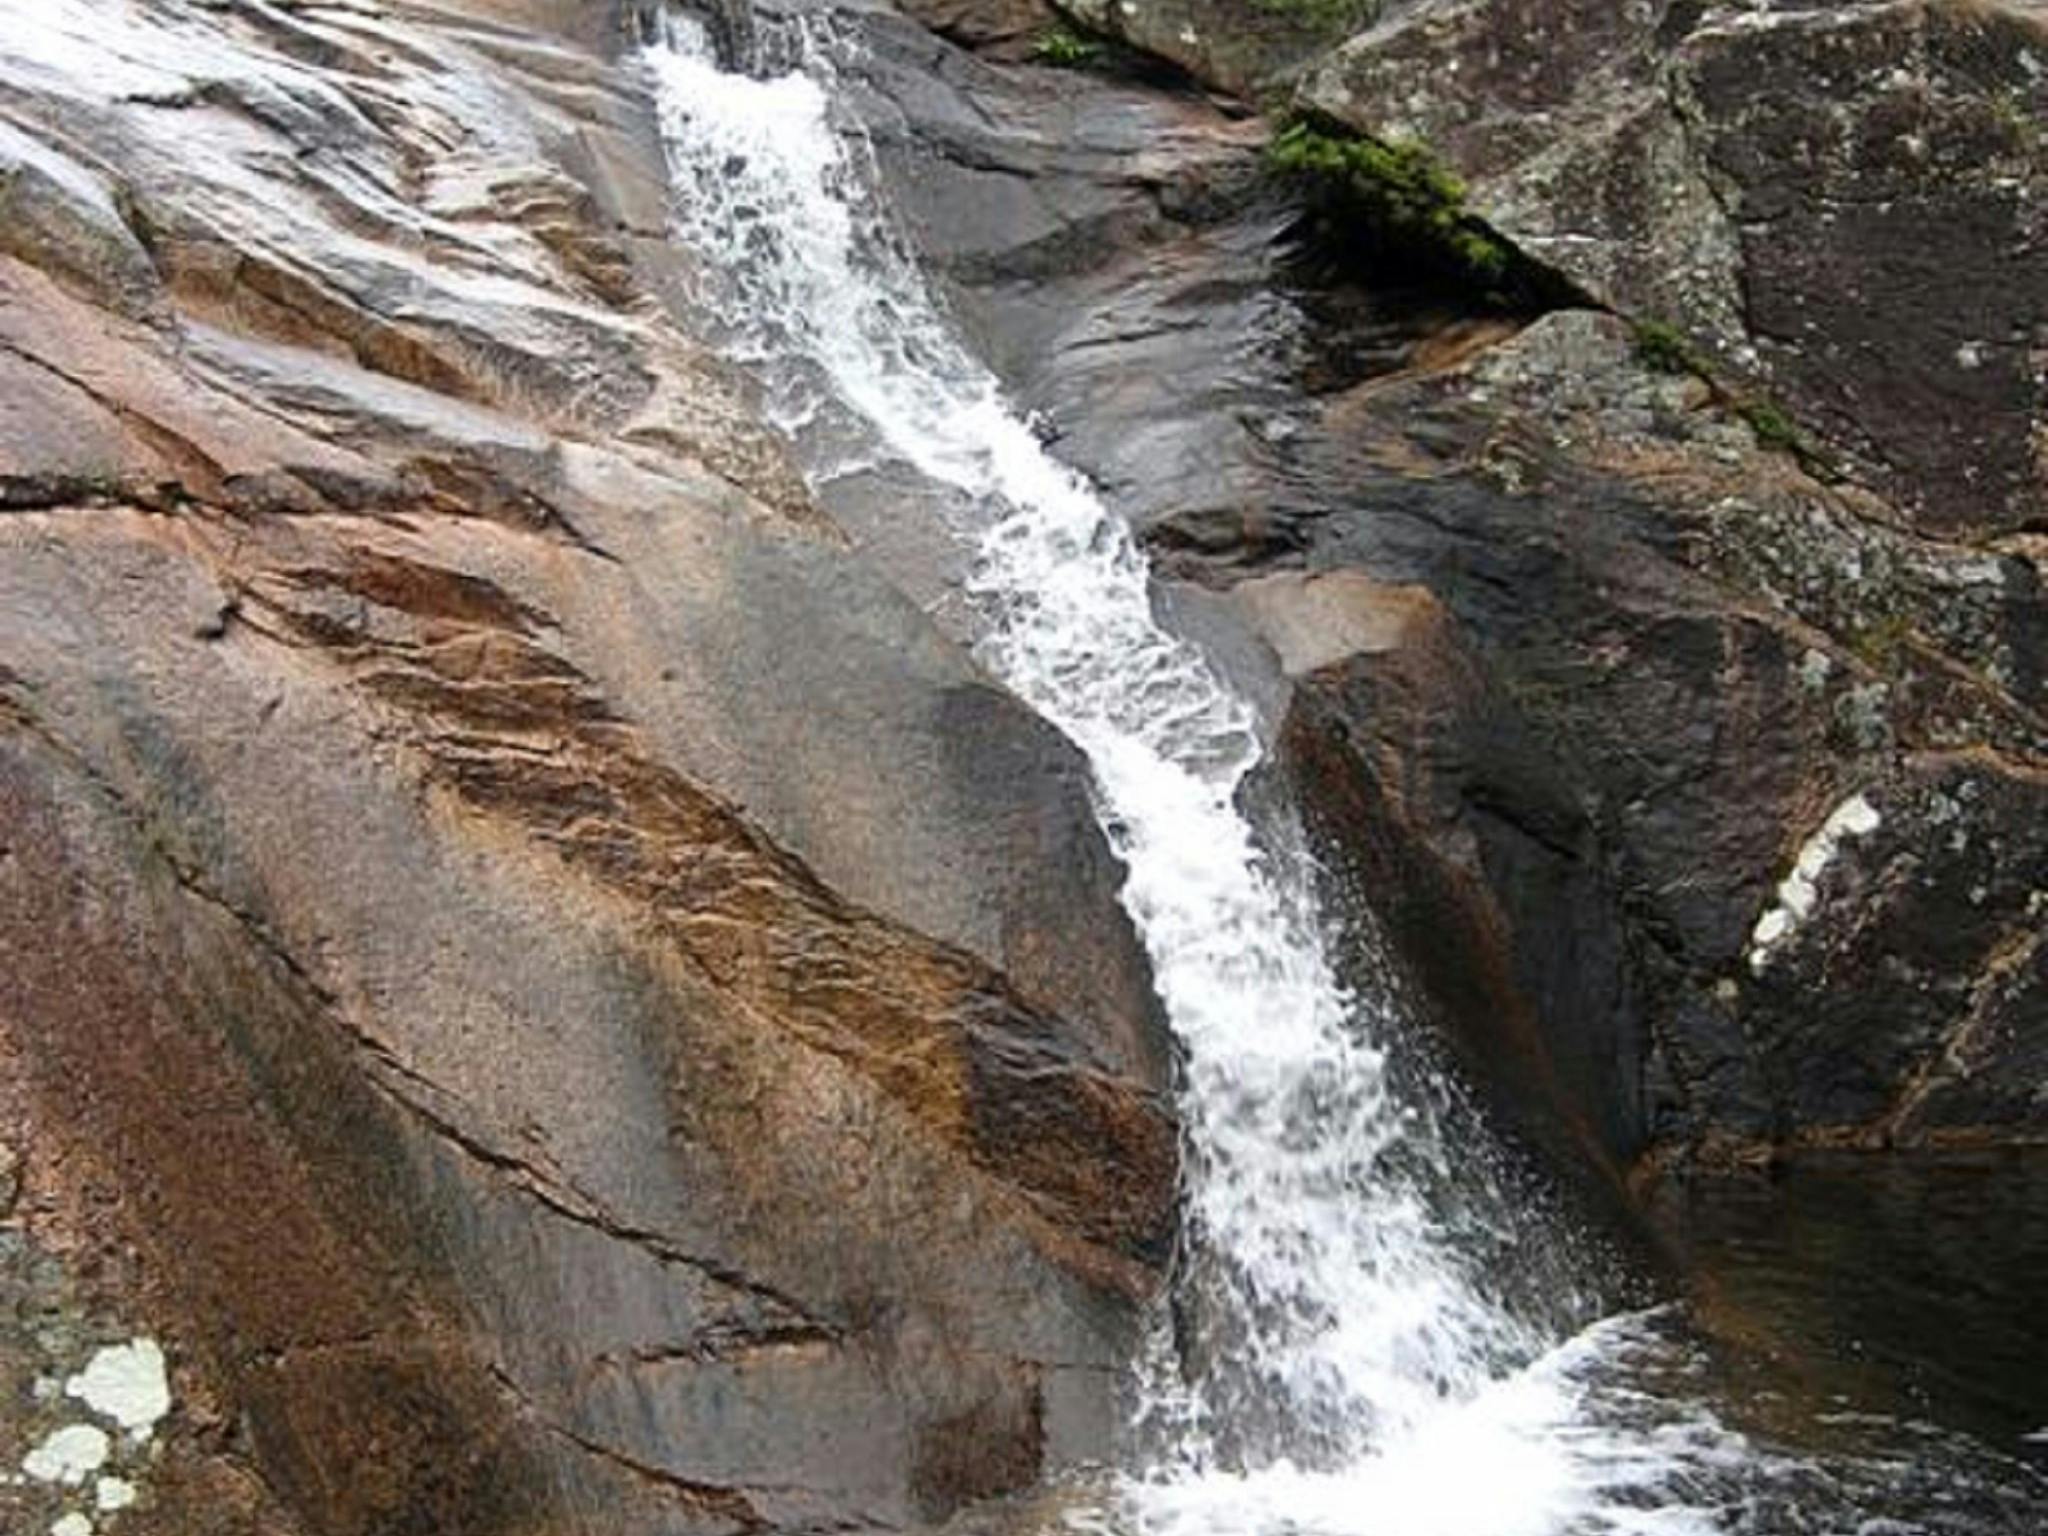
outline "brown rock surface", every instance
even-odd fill
[[[129,1531],[654,1532],[913,1523],[1099,1451],[1131,1327],[1169,1245],[1175,1152],[1157,1013],[1072,749],[999,690],[812,503],[743,398],[664,300],[689,260],[663,240],[664,178],[642,85],[604,8],[486,3],[294,11],[105,3],[52,6],[0,49],[0,1099],[23,1136],[16,1253],[90,1328],[149,1330],[167,1343],[175,1406]],[[82,1496],[38,1484],[0,1490],[5,1518],[42,1518]],[[25,1455],[28,1422],[0,1429],[0,1460]]]

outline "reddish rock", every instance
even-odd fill
[[[13,35],[0,65],[0,208],[0,1005],[0,1094],[26,1153],[16,1235],[72,1278],[78,1315],[165,1339],[176,1406],[125,1530],[193,1532],[692,1532],[912,1523],[1097,1454],[1114,1417],[1114,1377],[1170,1249],[1176,1158],[1164,1033],[1074,750],[995,685],[813,504],[737,386],[666,300],[687,257],[665,242],[661,153],[620,19],[583,6],[479,4],[432,19],[138,7],[76,68],[53,42],[61,16]]]

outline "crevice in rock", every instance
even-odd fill
[[[720,1261],[684,1249],[657,1232],[618,1221],[561,1178],[463,1128],[451,1116],[429,1106],[424,1096],[447,1097],[447,1091],[405,1062],[390,1046],[346,1016],[334,994],[306,969],[264,919],[221,894],[170,848],[167,840],[117,786],[15,700],[0,693],[0,716],[37,738],[91,785],[104,802],[131,827],[184,893],[225,915],[301,994],[374,1065],[369,1081],[382,1095],[445,1142],[508,1178],[509,1185],[526,1193],[559,1216],[768,1303],[800,1320],[822,1338],[840,1340],[843,1329],[814,1315],[803,1302]],[[399,1082],[412,1084],[419,1092],[407,1092]]]
[[[1873,1134],[1884,1145],[1896,1145],[1904,1135],[1916,1139],[1908,1128],[1916,1112],[1945,1080],[1970,1076],[1967,1049],[1988,1023],[1996,987],[2022,969],[2048,941],[2048,932],[2032,920],[2000,937],[1985,956],[1969,988],[1969,1002],[1949,1030],[1919,1065],[1906,1074],[1893,1105],[1874,1125]]]
[[[659,1232],[618,1220],[588,1197],[536,1167],[528,1160],[493,1145],[389,1082],[372,1077],[373,1084],[389,1099],[449,1145],[507,1178],[507,1183],[560,1217],[615,1241],[639,1248],[661,1262],[689,1270],[730,1289],[766,1303],[800,1320],[797,1325],[816,1341],[839,1343],[846,1337],[844,1328],[818,1317],[800,1300],[719,1260],[685,1249]],[[442,1093],[426,1079],[401,1068],[405,1075]]]
[[[1311,397],[1344,392],[1364,382],[1431,372],[1508,340],[1541,316],[1560,309],[1605,307],[1557,269],[1537,259],[1465,206],[1462,184],[1415,146],[1393,146],[1320,114],[1298,112],[1269,147],[1272,170],[1295,208],[1280,274],[1281,286],[1307,317],[1301,387]],[[1433,346],[1441,336],[1465,331],[1462,346]]]
[[[698,1334],[685,1343],[643,1347],[597,1355],[588,1362],[590,1371],[632,1371],[669,1365],[694,1365],[742,1363],[763,1356],[839,1347],[845,1342],[843,1333],[812,1323],[773,1323],[759,1327],[714,1329]]]
[[[550,1433],[570,1443],[584,1453],[624,1471],[697,1514],[730,1522],[732,1530],[744,1533],[765,1532],[775,1528],[758,1510],[744,1491],[718,1484],[690,1479],[597,1442],[537,1413],[536,1421]]]

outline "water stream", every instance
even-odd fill
[[[1156,618],[1146,566],[1123,525],[1083,478],[1056,460],[957,335],[877,201],[863,138],[838,101],[829,47],[810,47],[799,68],[761,78],[722,70],[704,38],[686,28],[651,53],[675,188],[676,238],[702,261],[705,312],[723,317],[725,344],[754,374],[821,485],[854,461],[898,461],[934,490],[973,552],[968,586],[983,663],[1087,753],[1104,830],[1129,869],[1122,898],[1151,956],[1158,989],[1185,1055],[1186,1239],[1173,1329],[1162,1326],[1141,1376],[1131,1441],[1104,1523],[1145,1532],[1311,1532],[1342,1536],[1482,1536],[1860,1529],[1802,1509],[1854,1513],[1853,1479],[1778,1456],[1725,1427],[1701,1401],[1696,1354],[1667,1314],[1594,1315],[1567,1262],[1553,1262],[1544,1287],[1502,1285],[1488,1274],[1504,1255],[1531,1270],[1567,1251],[1561,1234],[1492,1182],[1481,1130],[1394,1086],[1401,1021],[1389,1001],[1340,986],[1298,837],[1284,819],[1252,824],[1239,795],[1261,752],[1251,713],[1197,650]]]

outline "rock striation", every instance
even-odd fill
[[[132,1532],[693,1532],[905,1526],[1099,1453],[1135,1325],[1170,1249],[1176,1157],[1165,1038],[1075,751],[989,680],[902,590],[908,581],[819,509],[688,319],[689,254],[665,240],[667,183],[631,23],[619,8],[511,0],[321,8],[59,0],[9,24],[0,62],[0,1078],[14,1211],[0,1273],[15,1315],[65,1318],[59,1333],[0,1330],[0,1384],[25,1400],[133,1332],[162,1342],[172,1403],[152,1460],[107,1460],[111,1514],[86,1474],[0,1483],[0,1524],[112,1520]],[[10,1471],[77,1419],[75,1440],[120,1431],[61,1398],[0,1434]]]

